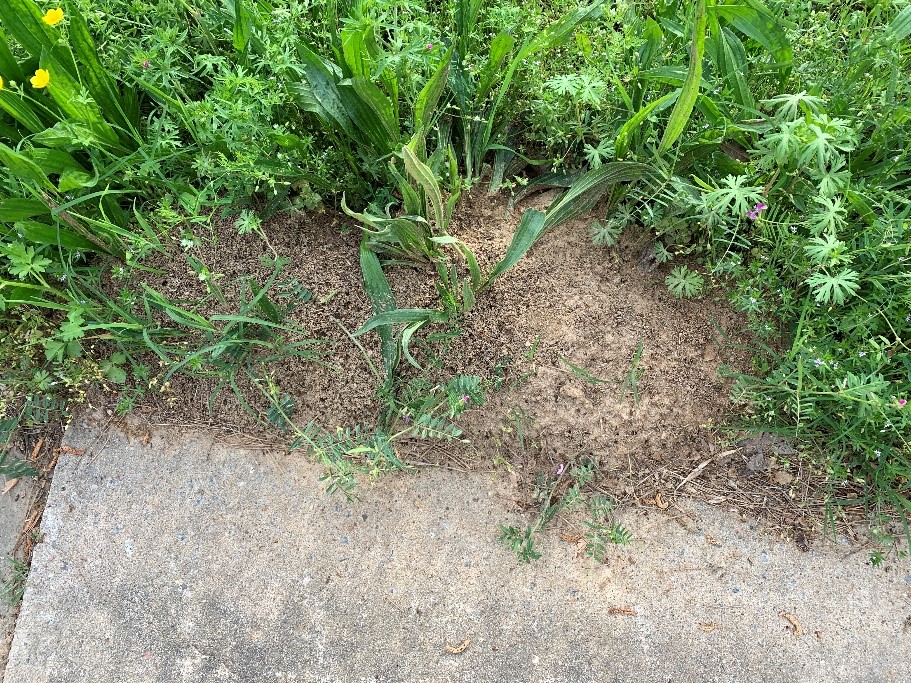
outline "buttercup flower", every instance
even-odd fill
[[[35,75],[30,78],[30,82],[33,87],[37,89],[45,88],[48,84],[50,80],[50,76],[47,70],[38,68],[35,72]]]
[[[65,16],[62,8],[58,8],[47,11],[42,18],[42,21],[49,26],[54,26],[61,22]]]

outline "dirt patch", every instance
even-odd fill
[[[796,498],[782,477],[776,478],[774,457],[762,471],[748,468],[749,450],[720,442],[714,427],[731,415],[730,381],[718,374],[723,365],[744,370],[750,357],[724,340],[741,341],[742,322],[728,308],[719,289],[697,300],[677,300],[666,289],[664,267],[647,274],[636,268],[646,236],[628,232],[616,249],[594,247],[586,231],[588,220],[578,220],[551,231],[510,271],[479,296],[476,307],[457,324],[461,334],[437,346],[415,343],[416,356],[435,368],[429,376],[440,382],[460,373],[489,377],[499,368],[508,367],[506,389],[492,394],[484,407],[467,412],[460,423],[473,444],[467,449],[415,447],[406,459],[475,468],[503,464],[516,476],[524,506],[536,475],[584,458],[599,465],[601,488],[618,499],[662,507],[675,495],[690,495],[758,513],[774,511],[780,527],[805,527],[805,497]],[[272,250],[291,259],[279,281],[308,289],[313,297],[290,315],[313,338],[324,339],[322,363],[289,358],[269,366],[270,378],[295,401],[300,425],[313,420],[324,428],[374,422],[379,408],[374,377],[361,350],[343,332],[356,330],[372,313],[362,286],[358,255],[360,229],[343,215],[330,213],[280,216],[264,226]],[[259,438],[276,439],[276,434],[258,425],[226,389],[209,412],[208,402],[217,381],[175,375],[168,390],[138,410],[152,424],[211,424]],[[230,220],[215,224],[191,254],[219,276],[229,305],[221,306],[210,299],[200,313],[234,313],[231,300],[240,289],[229,282],[248,275],[261,283],[272,270],[259,260],[274,253],[256,236],[239,237]],[[450,231],[469,245],[486,271],[506,252],[524,208],[546,206],[546,195],[511,209],[506,198],[476,193],[461,203]],[[387,270],[399,307],[437,307],[432,269],[397,267]],[[204,285],[179,255],[152,265],[168,272],[146,281],[169,298],[192,300],[204,294]],[[375,335],[361,337],[369,361],[380,367]],[[241,383],[247,400],[256,407],[267,407],[254,387]],[[416,372],[402,363],[405,379]],[[806,487],[807,476],[793,480]]]

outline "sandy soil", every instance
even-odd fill
[[[755,444],[733,445],[734,436],[720,437],[716,426],[731,418],[730,381],[718,372],[725,366],[742,371],[749,369],[749,356],[729,342],[748,343],[741,333],[742,323],[726,305],[720,288],[710,289],[702,299],[674,299],[664,284],[666,266],[644,274],[635,265],[649,236],[628,231],[617,248],[594,247],[586,232],[590,219],[573,221],[548,233],[516,267],[481,294],[474,309],[455,325],[461,334],[443,343],[414,343],[416,357],[429,368],[424,378],[441,382],[461,373],[490,378],[498,366],[507,366],[505,389],[489,396],[488,404],[464,414],[460,423],[472,444],[465,448],[427,449],[416,443],[406,457],[414,462],[433,457],[440,464],[475,470],[500,465],[529,493],[537,475],[584,458],[599,465],[598,488],[621,500],[666,507],[676,493],[773,517],[777,526],[801,539],[810,526],[806,513],[811,474],[801,470],[782,471],[770,448],[757,459]],[[294,399],[299,424],[314,420],[325,428],[375,422],[379,409],[375,382],[362,353],[341,329],[356,330],[372,313],[362,286],[358,259],[359,227],[347,217],[330,212],[277,217],[264,226],[272,250],[291,259],[279,281],[306,287],[313,297],[289,316],[315,339],[324,339],[322,363],[291,357],[269,366],[270,378]],[[207,402],[217,381],[176,375],[167,393],[152,396],[138,411],[151,424],[210,424],[251,437],[273,440],[277,436],[256,423],[227,389],[220,394],[210,415]],[[236,313],[239,278],[252,277],[261,283],[271,270],[259,261],[271,248],[253,234],[239,238],[230,220],[199,236],[204,245],[190,252],[217,275],[228,305],[207,302],[200,313]],[[506,198],[477,193],[461,202],[450,231],[472,248],[485,271],[504,254],[524,208],[544,208],[552,198],[543,194],[511,209]],[[386,270],[399,307],[437,307],[433,270],[398,266]],[[204,297],[204,286],[177,254],[154,265],[169,272],[149,283],[173,300]],[[371,333],[361,338],[372,363],[380,366],[377,338]],[[638,401],[625,383],[641,343],[641,359],[636,367]],[[255,387],[240,383],[250,405],[266,408]],[[417,373],[403,362],[400,369],[403,383]],[[521,507],[532,505],[527,498],[516,502]],[[438,326],[427,333],[447,331]]]

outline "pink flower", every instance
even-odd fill
[[[433,50],[434,46],[433,43],[429,43],[425,46],[428,51]]]
[[[899,399],[898,400],[898,405],[899,407],[903,407],[907,404],[907,400],[903,398]]]
[[[747,212],[747,215],[751,221],[755,221],[759,215],[758,211],[755,210],[751,210]]]
[[[142,64],[142,66],[145,70],[146,69],[150,68],[150,61],[148,60],[144,60]]]
[[[755,209],[758,213],[768,208],[768,206],[762,202],[761,201],[756,204]]]
[[[565,463],[561,463],[558,467],[556,471],[556,475],[559,476],[565,471],[566,465]]]

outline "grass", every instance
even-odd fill
[[[20,604],[24,595],[29,568],[27,563],[9,557],[5,559],[7,566],[6,577],[0,588],[0,594],[9,605],[15,606]]]
[[[331,487],[350,493],[356,473],[401,469],[393,443],[404,438],[459,438],[453,397],[472,396],[469,384],[410,386],[401,379],[420,365],[411,348],[428,335],[454,329],[544,234],[569,220],[598,212],[590,231],[595,244],[612,249],[630,226],[649,233],[655,265],[673,261],[665,283],[677,297],[698,297],[711,287],[722,287],[757,339],[753,369],[738,374],[734,397],[749,426],[789,435],[831,481],[833,506],[842,483],[862,485],[870,510],[892,509],[911,517],[911,352],[911,280],[911,151],[907,125],[911,64],[911,8],[887,0],[870,6],[705,0],[636,3],[449,0],[431,5],[423,0],[299,4],[200,1],[144,0],[141,12],[123,0],[64,2],[62,16],[34,0],[10,0],[0,5],[0,352],[4,434],[48,411],[62,411],[100,383],[120,388],[123,411],[139,401],[152,380],[149,359],[163,364],[163,382],[177,372],[218,376],[236,397],[256,415],[326,464]],[[245,277],[237,309],[208,317],[200,312],[214,302],[226,305],[216,267],[170,247],[177,242],[192,244],[213,220],[236,214],[237,240],[269,240],[262,221],[277,212],[314,210],[340,205],[362,230],[360,263],[374,315],[358,330],[338,334],[360,345],[378,337],[383,367],[374,369],[382,406],[377,423],[331,432],[298,419],[291,398],[271,381],[267,367],[293,356],[326,363],[320,341],[290,322],[291,304],[279,302],[281,260],[262,284]],[[502,260],[483,271],[472,251],[449,230],[461,194],[483,185],[562,192],[546,211],[526,211]],[[154,258],[181,258],[205,287],[206,295],[194,301],[171,301],[145,281]],[[401,264],[425,270],[439,297],[434,308],[399,309],[388,278]],[[621,390],[638,403],[640,342]],[[509,544],[530,556],[532,534],[510,532]],[[240,385],[250,386],[269,408],[255,409]],[[598,378],[562,359],[585,382]]]

